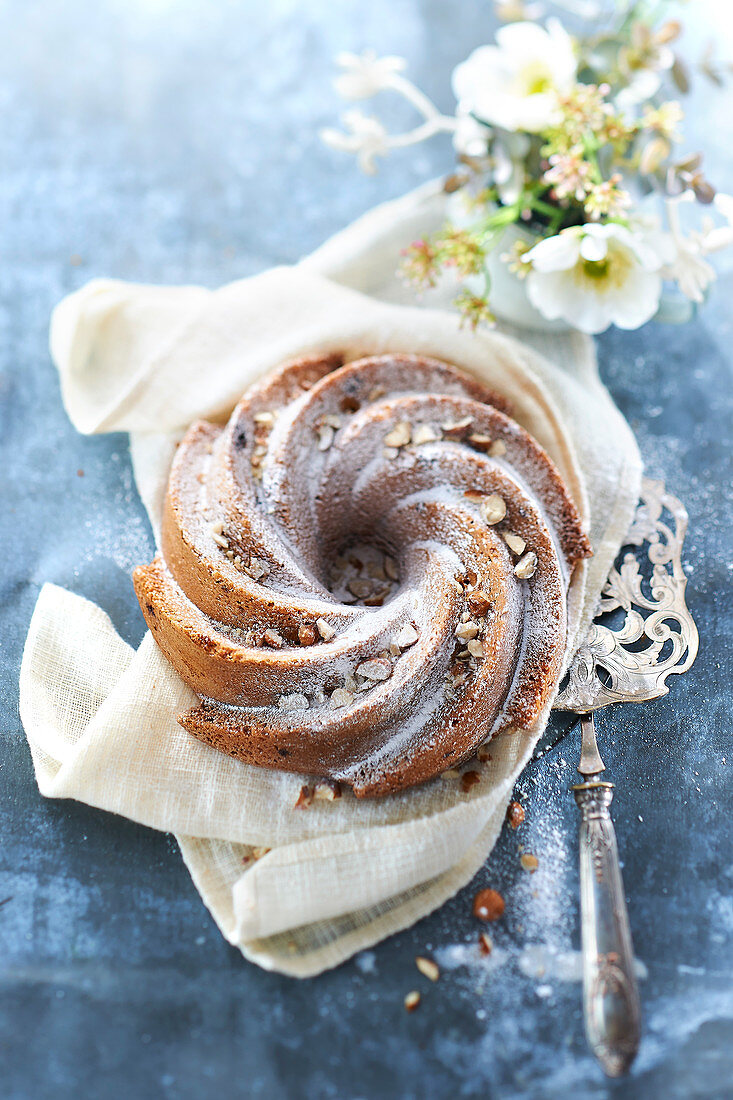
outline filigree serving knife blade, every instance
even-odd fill
[[[685,602],[686,578],[680,561],[688,516],[681,502],[665,490],[664,482],[644,478],[640,502],[624,545],[638,550],[627,550],[619,569],[613,568],[605,584],[596,618],[621,611],[623,622],[617,630],[596,620],[570,665],[567,685],[555,701],[555,708],[582,714],[582,747],[578,771],[584,780],[572,788],[581,813],[580,850],[581,923],[585,1028],[589,1044],[607,1076],[618,1077],[628,1070],[638,1050],[641,1031],[641,1009],[616,838],[610,812],[614,784],[600,778],[606,769],[598,750],[592,712],[612,702],[642,702],[667,694],[666,677],[689,669],[697,654],[699,634]],[[652,573],[647,578],[642,552],[643,547]]]

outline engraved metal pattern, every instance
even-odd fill
[[[596,620],[570,666],[567,685],[556,700],[555,708],[578,711],[582,717],[582,752],[578,770],[587,781],[572,788],[581,814],[580,839],[581,919],[585,1026],[589,1044],[605,1073],[614,1078],[628,1071],[638,1049],[641,1029],[641,1009],[616,839],[610,812],[614,786],[597,778],[605,769],[597,745],[592,711],[611,702],[647,701],[667,693],[666,676],[688,670],[698,651],[698,633],[685,601],[686,580],[681,563],[681,551],[687,527],[687,514],[680,501],[666,491],[663,482],[644,478],[640,502],[624,545],[638,549],[627,551],[619,568],[613,568],[603,589],[596,619],[607,613],[623,611],[623,624],[617,629]]]
[[[641,1011],[638,986],[634,969],[634,958],[615,834],[610,814],[613,787],[611,783],[596,781],[576,785],[573,790],[581,815],[580,842],[581,918],[585,1028],[590,1047],[607,1075],[611,1077],[619,1076],[628,1070],[638,1049],[641,1030]]]
[[[678,499],[666,491],[664,482],[645,478],[642,483],[641,498],[624,545],[639,549],[627,551],[619,568],[612,569],[603,589],[597,617],[620,608],[626,613],[623,625],[615,630],[596,621],[572,661],[566,686],[555,701],[554,708],[588,713],[612,702],[641,702],[667,694],[666,678],[673,673],[683,673],[692,665],[698,650],[698,632],[685,601],[686,578],[681,563],[681,555],[688,519],[686,510]],[[650,582],[646,582],[638,562],[643,547],[652,568]]]
[[[599,1061],[609,1076],[618,1077],[627,1071],[637,1054],[640,1038],[640,1007],[635,980],[631,982],[619,963],[618,956],[614,951],[598,957],[598,972],[588,996],[595,1010],[605,1002],[616,1000],[620,1005],[619,1015],[624,1022],[624,1028],[610,1041],[604,1037],[599,1038],[594,1051]],[[598,1018],[594,1021],[599,1037],[605,1022],[598,1011]]]

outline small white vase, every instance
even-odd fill
[[[487,255],[485,266],[491,282],[489,299],[491,310],[498,319],[532,331],[551,333],[574,332],[574,326],[563,319],[547,319],[529,300],[526,289],[526,280],[513,273],[501,257],[509,252],[518,240],[531,248],[543,238],[517,222],[506,227],[496,247]],[[661,295],[658,310],[652,320],[669,324],[687,323],[696,313],[696,305],[677,292],[664,288]],[[457,194],[449,197],[446,203],[447,219],[460,227],[469,227],[473,218],[459,202]],[[469,276],[462,281],[472,293],[482,296],[486,290],[483,276]]]
[[[556,333],[571,331],[572,326],[562,320],[548,320],[529,301],[526,291],[526,282],[511,271],[501,256],[510,250],[516,241],[521,241],[531,247],[539,241],[540,237],[523,228],[513,224],[507,227],[498,246],[487,255],[486,268],[491,280],[490,303],[492,311],[498,319],[535,331]],[[484,282],[481,276],[465,279],[468,288],[479,295],[484,292]]]

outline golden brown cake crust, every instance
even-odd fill
[[[248,763],[346,781],[359,796],[385,794],[432,778],[463,760],[501,728],[531,728],[557,684],[565,648],[567,587],[574,564],[591,552],[573,503],[548,455],[510,417],[506,402],[473,378],[439,360],[407,355],[384,355],[348,362],[333,354],[303,358],[279,368],[245,394],[225,427],[197,421],[182,441],[171,470],[164,512],[161,555],[134,571],[135,588],[147,623],[164,654],[202,701],[179,721],[204,742]]]

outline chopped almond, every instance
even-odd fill
[[[301,624],[298,629],[298,638],[301,646],[309,646],[315,644],[318,639],[318,633],[315,627],[311,624]]]
[[[525,821],[525,813],[523,808],[520,803],[514,800],[508,805],[506,816],[508,822],[513,829],[517,828]]]
[[[505,902],[501,894],[491,888],[487,888],[480,891],[475,895],[473,905],[473,914],[479,919],[483,921],[492,922],[499,919],[503,914],[505,910]]]
[[[433,982],[437,982],[440,976],[440,971],[438,966],[432,959],[420,956],[416,956],[415,962],[418,970],[426,977]]]
[[[487,933],[483,932],[479,934],[478,944],[479,942],[479,951],[482,956],[488,956],[493,951],[493,942]]]

